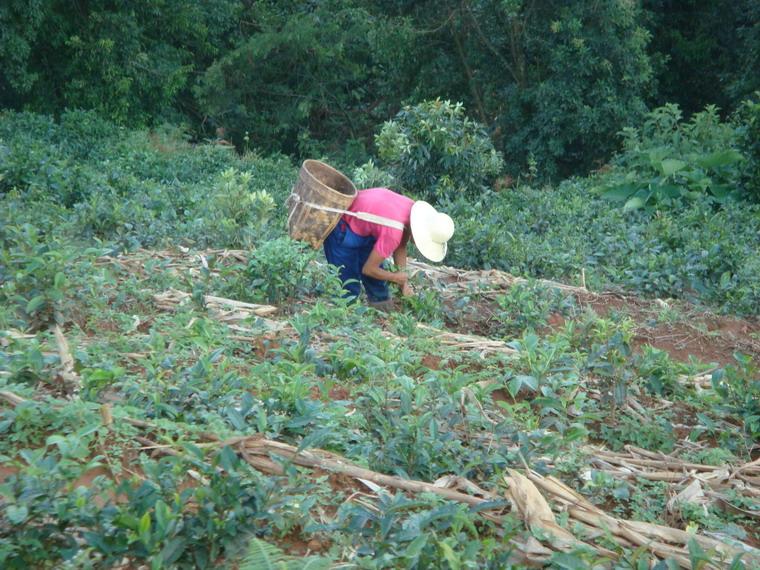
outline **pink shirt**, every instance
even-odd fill
[[[410,220],[410,215],[414,200],[385,188],[373,188],[360,191],[348,211],[365,212],[385,217],[402,223],[408,227]],[[353,232],[363,237],[372,236],[377,239],[373,249],[385,258],[390,257],[402,242],[403,232],[400,230],[361,220],[344,214],[343,218]]]

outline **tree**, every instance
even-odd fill
[[[739,103],[760,88],[760,4],[754,0],[648,0],[643,4],[649,16],[649,25],[653,38],[650,48],[653,57],[658,60],[659,103],[676,102],[687,115],[702,111],[707,104],[716,104],[725,115],[736,109]]]
[[[397,111],[412,76],[407,70],[412,56],[408,49],[411,29],[404,20],[391,19],[371,12],[352,2],[330,0],[323,2],[254,2],[246,13],[246,20],[254,22],[238,46],[221,57],[207,69],[196,91],[200,104],[214,125],[221,127],[239,143],[247,131],[251,145],[260,149],[304,155],[313,155],[345,146],[347,141],[357,141],[364,146],[370,144],[374,126]]]
[[[107,0],[70,1],[62,0],[6,0],[0,8],[0,54],[4,64],[0,74],[0,105],[15,108],[27,107],[39,111],[57,113],[67,107],[93,109],[120,123],[150,123],[169,118],[178,119],[181,111],[192,112],[192,104],[188,97],[195,71],[206,67],[226,44],[226,38],[234,26],[242,4],[237,0],[221,0],[208,4],[190,0],[147,0],[131,3],[117,3]]]
[[[653,87],[653,70],[646,50],[650,37],[643,25],[642,13],[635,2],[583,0],[568,2],[557,0],[449,0],[432,2],[398,2],[394,4],[399,15],[412,17],[419,31],[419,39],[416,48],[422,63],[414,93],[426,98],[438,96],[464,101],[476,119],[489,126],[497,148],[503,149],[510,169],[519,172],[532,154],[542,174],[550,176],[582,172],[606,160],[617,144],[616,133],[623,126],[637,120],[646,110],[646,101]]]

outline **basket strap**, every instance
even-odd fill
[[[305,201],[299,196],[293,193],[288,198],[294,202],[303,204],[308,207],[330,212],[343,214],[351,216],[361,220],[403,231],[405,227],[402,222],[381,216],[365,212],[353,212],[321,205]]]

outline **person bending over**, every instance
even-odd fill
[[[442,261],[447,252],[447,243],[454,233],[454,222],[448,215],[440,212],[426,202],[413,200],[386,188],[372,188],[359,191],[348,211],[372,214],[378,221],[369,221],[344,214],[324,242],[324,252],[329,263],[340,268],[340,276],[349,297],[359,298],[362,283],[370,305],[383,310],[391,308],[388,281],[397,284],[403,296],[413,294],[406,271],[407,259],[407,245],[410,238],[422,255],[434,262]],[[398,272],[388,271],[385,266],[385,260],[392,256]]]

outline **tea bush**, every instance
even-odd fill
[[[644,210],[625,212],[592,195],[589,181],[572,180],[550,189],[536,189],[523,185],[507,191],[483,195],[478,201],[453,200],[446,207],[458,225],[450,245],[447,263],[464,267],[501,269],[515,274],[554,279],[577,284],[582,269],[590,287],[596,289],[618,285],[648,295],[669,296],[710,303],[738,313],[758,314],[760,307],[760,206],[729,202],[716,212],[706,199],[696,199],[678,210],[649,212]]]
[[[284,208],[279,208],[293,183],[295,171],[289,161],[281,157],[264,159],[254,154],[240,156],[228,147],[217,145],[190,145],[178,129],[166,127],[152,132],[127,130],[100,119],[92,112],[70,111],[63,114],[59,122],[43,116],[24,113],[5,113],[0,116],[0,195],[10,202],[14,211],[6,212],[11,220],[33,210],[33,225],[46,225],[59,234],[77,238],[107,240],[128,248],[166,245],[183,241],[205,247],[243,247],[282,234]]]
[[[233,298],[277,304],[296,301],[308,295],[320,294],[327,295],[339,295],[342,289],[341,283],[332,266],[318,263],[316,252],[303,243],[294,241],[287,237],[282,237],[264,243],[259,247],[252,251],[247,265],[240,273],[236,267],[230,272],[233,276],[222,286]]]
[[[54,240],[44,238],[34,226],[25,223],[22,227],[4,225],[0,230],[0,302],[15,308],[18,319],[12,324],[17,325],[24,322],[38,326],[53,321],[56,311],[60,311],[70,285],[69,272],[70,263],[82,255],[81,251]]]
[[[712,385],[720,399],[718,405],[728,411],[738,415],[742,419],[746,433],[756,440],[760,435],[760,368],[750,357],[736,353],[735,358],[737,362],[735,366],[728,366],[715,372],[712,377]]]
[[[415,184],[424,197],[438,192],[442,208],[453,216],[457,225],[446,262],[460,267],[497,268],[521,275],[577,282],[582,269],[591,288],[621,286],[645,294],[700,300],[738,313],[757,314],[760,309],[760,206],[728,201],[716,210],[712,195],[702,194],[684,201],[679,207],[624,211],[593,194],[603,178],[570,180],[555,188],[539,189],[521,185],[496,193],[483,189],[498,160],[477,132],[456,107],[439,101],[418,108],[382,135],[398,154],[400,172]],[[74,111],[63,114],[59,121],[27,113],[0,114],[0,229],[30,224],[40,236],[78,245],[101,244],[114,250],[181,245],[199,247],[258,247],[285,234],[285,200],[297,175],[294,166],[284,157],[263,158],[252,153],[239,156],[223,145],[190,145],[179,130],[166,127],[152,132],[125,130],[88,113]],[[703,157],[715,150],[709,139],[718,131],[724,143],[733,144],[735,134],[708,112],[684,126],[664,111],[659,124],[647,128],[665,141],[691,137],[692,143],[682,142],[683,157],[696,148]],[[361,185],[388,184],[390,172],[368,163],[356,171]],[[718,168],[721,172],[751,180],[748,160]],[[744,119],[740,152],[752,157],[751,119]],[[412,164],[412,152],[431,144],[429,160]],[[457,181],[472,195],[449,194],[445,181]],[[391,145],[391,134],[410,140],[409,147]],[[617,165],[605,180],[614,180],[623,167]],[[238,291],[250,298],[250,282]],[[268,266],[269,275],[278,275],[277,269]],[[631,172],[644,173],[632,163]],[[259,300],[271,295],[255,293]]]

